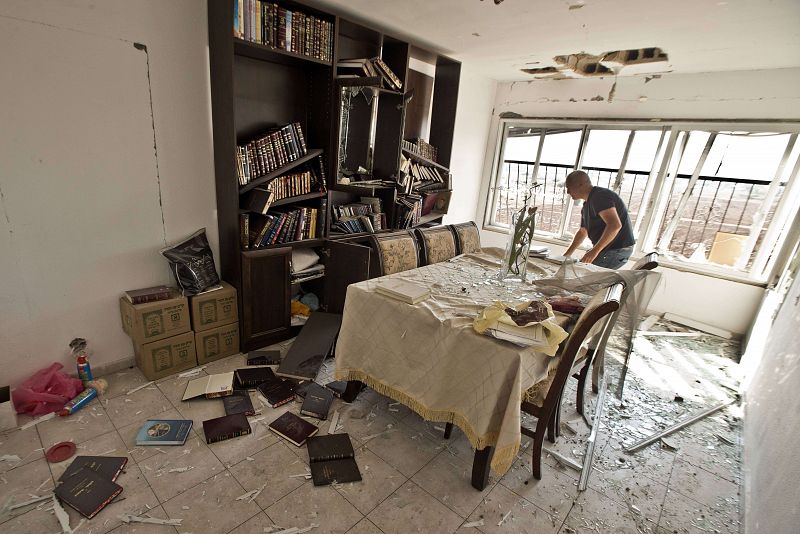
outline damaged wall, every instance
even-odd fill
[[[207,227],[213,248],[217,249],[208,67],[206,10],[203,4],[187,0],[171,2],[71,1],[4,1],[0,7],[0,68],[3,72],[2,127],[0,135],[0,251],[0,365],[4,369],[2,383],[14,384],[55,360],[74,372],[67,343],[76,336],[87,338],[94,367],[132,359],[132,344],[120,327],[118,296],[127,289],[172,282],[166,262],[157,250],[201,227]]]
[[[497,138],[500,114],[509,112],[532,118],[551,118],[555,117],[589,119],[766,119],[783,120],[800,118],[800,96],[795,89],[800,83],[800,68],[757,71],[737,71],[689,74],[664,74],[659,77],[646,76],[547,80],[498,84],[476,220],[483,221]],[[760,287],[670,269],[664,269],[664,283],[654,297],[651,307],[655,312],[672,311],[686,317],[737,333],[745,333],[752,321],[763,293]],[[483,230],[482,239],[486,244],[505,245],[505,234]],[[723,300],[738,303],[720,314],[718,304]]]
[[[762,533],[796,532],[800,519],[800,509],[797,505],[797,482],[800,478],[800,457],[797,453],[796,436],[800,435],[800,347],[797,335],[800,323],[800,276],[794,280],[780,309],[769,335],[763,357],[746,393],[744,427],[745,533]]]

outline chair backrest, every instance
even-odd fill
[[[632,266],[631,270],[653,270],[659,266],[658,260],[658,256],[659,256],[657,252],[652,252],[645,255]]]
[[[611,320],[620,308],[620,302],[624,289],[624,284],[620,282],[598,292],[590,301],[579,317],[570,335],[565,342],[564,348],[561,352],[560,359],[556,373],[544,399],[543,406],[545,410],[556,406],[562,390],[572,372],[573,366],[580,349],[588,339],[589,333],[594,330],[604,335],[611,325]]]
[[[378,268],[374,276],[383,276],[416,268],[420,266],[417,240],[412,232],[407,231],[379,236],[371,235],[371,244],[376,253]]]
[[[423,265],[429,265],[451,259],[457,255],[455,238],[453,233],[448,226],[437,226],[428,228],[419,228],[415,229],[421,245],[421,261]]]
[[[480,234],[477,226],[473,221],[463,223],[455,224],[449,226],[454,234],[456,241],[456,254],[467,254],[481,251]]]

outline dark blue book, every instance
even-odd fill
[[[180,445],[184,444],[192,428],[192,420],[146,420],[136,437],[136,444],[140,446]]]

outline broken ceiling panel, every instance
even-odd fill
[[[540,78],[563,78],[598,77],[618,74],[623,71],[627,74],[634,74],[660,72],[666,71],[668,66],[668,56],[662,49],[655,47],[650,48],[619,50],[607,52],[599,55],[595,55],[582,52],[577,54],[559,55],[554,57],[555,66],[531,69],[527,68],[520,70]]]

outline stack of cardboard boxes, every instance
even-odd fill
[[[156,380],[190,368],[234,354],[239,352],[238,309],[235,288],[223,282],[222,289],[201,293],[188,299],[175,293],[170,299],[134,305],[124,297],[119,298],[123,329],[133,340],[136,365],[149,380]]]

